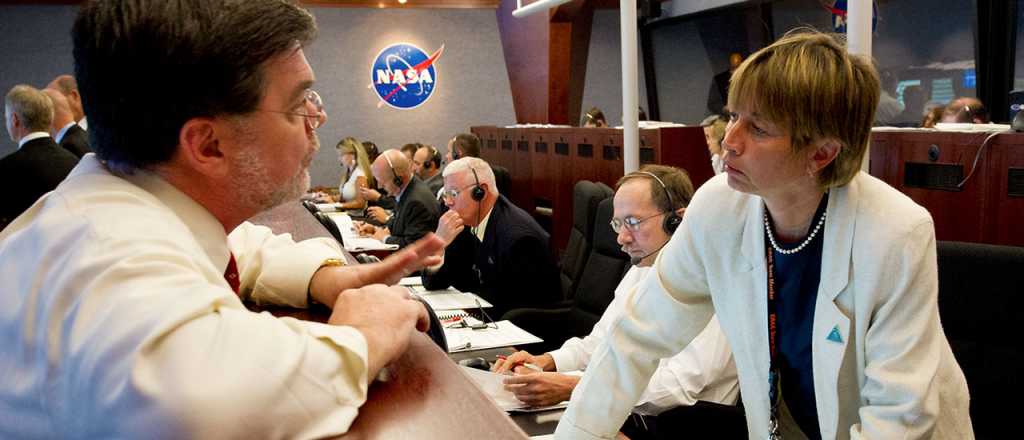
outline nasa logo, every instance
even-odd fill
[[[434,64],[443,52],[444,45],[429,56],[420,48],[407,43],[398,43],[381,50],[376,57],[371,69],[371,86],[379,96],[378,109],[385,104],[397,109],[410,109],[418,107],[427,101],[433,93],[437,82],[437,74]]]
[[[847,33],[847,26],[848,0],[835,0],[830,4],[832,5],[824,4],[823,5],[832,15],[832,19],[833,29],[835,33]],[[877,25],[877,9],[873,3],[872,10],[872,31],[875,32]]]

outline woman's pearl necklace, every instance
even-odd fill
[[[822,213],[822,215],[812,232],[808,235],[802,243],[795,248],[791,249],[783,249],[776,243],[768,217],[767,209],[765,209],[764,218],[764,222],[766,233],[769,239],[770,243],[774,250],[782,254],[787,255],[794,254],[800,251],[813,241],[816,235],[823,226],[825,222],[827,211]]]

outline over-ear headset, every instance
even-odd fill
[[[435,169],[439,168],[442,161],[440,153],[434,146],[427,145],[428,151],[429,156],[427,161],[424,162],[424,167],[428,163],[433,163]]]
[[[476,201],[479,202],[483,200],[486,194],[485,190],[480,186],[480,184],[477,173],[474,168],[470,167],[475,181],[475,185],[470,194],[471,198]]]
[[[396,187],[401,188],[403,184],[403,180],[397,173],[394,167],[392,162],[387,154],[385,152],[384,156],[386,160],[393,175],[393,183]]]
[[[650,172],[644,171],[638,171],[638,173],[647,175],[653,178],[663,189],[668,199],[669,203],[672,208],[667,212],[663,220],[662,225],[663,230],[671,236],[681,223],[682,219],[676,211],[676,204],[670,192],[665,184],[658,176]]]

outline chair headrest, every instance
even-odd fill
[[[578,230],[588,239],[593,236],[594,220],[594,215],[600,201],[612,195],[612,190],[606,184],[586,180],[582,180],[577,182],[574,188],[573,211],[573,227]]]
[[[609,224],[613,215],[613,198],[606,198],[599,203],[595,217],[594,224],[594,232],[592,236],[593,252],[599,253],[606,256],[628,260],[629,256],[622,251],[620,246],[617,242],[617,234],[614,232]]]

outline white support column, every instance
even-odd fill
[[[623,135],[623,155],[624,173],[631,173],[639,168],[638,95],[638,51],[636,0],[620,0],[621,51],[623,108],[622,113]]]
[[[848,52],[852,54],[861,55],[871,58],[872,52],[872,15],[873,13],[872,0],[848,0],[847,5],[847,36]],[[869,172],[870,145],[869,143],[862,162],[862,171]]]

